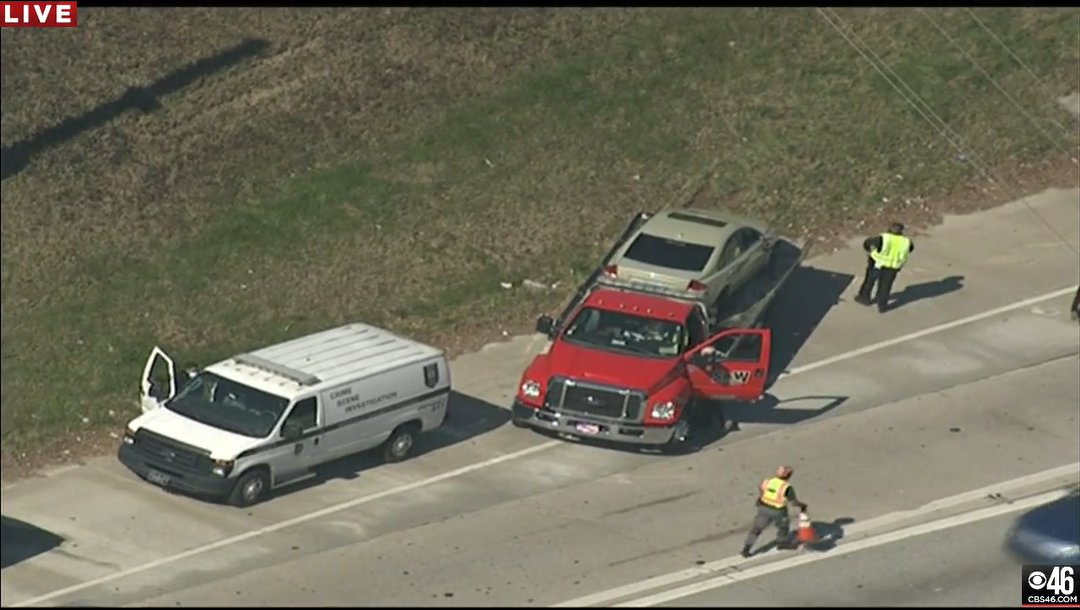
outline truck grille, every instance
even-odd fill
[[[193,472],[210,471],[210,462],[208,452],[197,449],[144,429],[140,429],[134,434],[135,446],[141,453],[167,464]]]
[[[545,407],[560,407],[567,411],[616,419],[637,420],[640,416],[644,397],[639,393],[619,388],[570,382],[564,379],[555,379],[549,384],[548,393],[545,399]]]

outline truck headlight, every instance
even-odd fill
[[[213,465],[211,470],[213,474],[223,477],[228,476],[232,469],[234,464],[232,460],[214,460]]]
[[[125,429],[122,441],[124,444],[131,445],[135,444],[135,433],[130,427]]]
[[[651,417],[655,419],[664,420],[669,420],[674,418],[676,410],[676,404],[672,401],[654,404],[651,411]]]
[[[521,384],[521,389],[522,395],[528,398],[539,398],[541,391],[541,387],[539,382],[532,380],[527,380]]]

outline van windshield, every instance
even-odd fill
[[[201,372],[186,384],[176,397],[166,403],[166,408],[198,422],[231,432],[254,438],[265,438],[270,434],[288,405],[288,400],[227,379],[208,372]]]

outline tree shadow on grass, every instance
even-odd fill
[[[144,87],[132,86],[119,98],[97,106],[79,115],[66,118],[56,125],[40,131],[25,139],[3,148],[0,157],[0,180],[5,180],[23,171],[36,155],[63,144],[89,131],[103,126],[130,110],[137,109],[146,114],[160,108],[158,98],[178,91],[193,84],[203,78],[248,60],[260,54],[271,46],[268,41],[257,39],[248,39],[232,47],[208,57],[202,58],[174,71]]]

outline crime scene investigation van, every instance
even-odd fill
[[[307,476],[316,465],[381,446],[385,461],[396,462],[407,458],[418,434],[438,428],[445,420],[450,392],[450,372],[443,351],[366,324],[356,323],[316,333],[229,358],[202,369],[184,381],[178,380],[174,361],[158,347],[153,348],[142,375],[142,414],[129,423],[117,456],[132,471],[153,484],[197,495],[224,498],[237,507],[258,503],[268,490]],[[154,377],[160,364],[168,371],[167,381]]]

